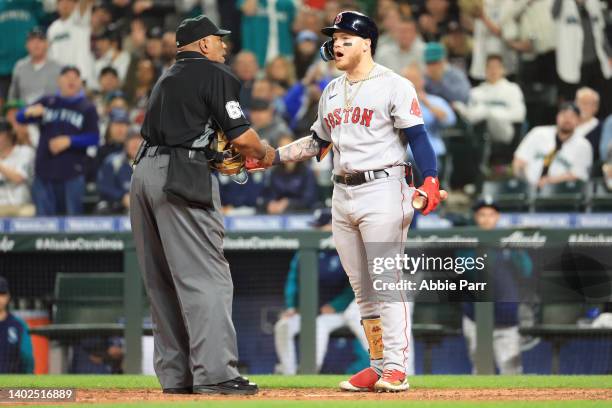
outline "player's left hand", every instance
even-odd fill
[[[426,177],[423,183],[418,189],[426,193],[427,199],[427,206],[422,210],[422,214],[426,215],[435,210],[439,204],[441,200],[440,193],[440,187],[438,178],[429,176],[430,177]],[[413,197],[419,194],[416,190]]]
[[[52,138],[49,142],[49,149],[54,156],[64,151],[69,148],[71,144],[71,140],[69,136],[59,136]]]

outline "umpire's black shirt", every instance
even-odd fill
[[[178,52],[176,62],[162,75],[153,88],[148,104],[141,132],[144,139],[151,145],[161,145],[172,146],[185,145],[199,136],[210,126],[222,128],[230,141],[244,132],[251,126],[243,113],[239,101],[240,81],[225,64],[210,61],[198,52]]]

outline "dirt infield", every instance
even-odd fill
[[[130,390],[118,389],[96,390],[77,390],[77,402],[88,403],[110,403],[146,401],[187,401],[230,400],[236,399],[247,400],[400,400],[435,401],[529,401],[590,400],[612,400],[612,389],[578,389],[556,388],[513,389],[413,389],[408,392],[400,393],[353,393],[330,389],[311,388],[313,389],[262,389],[257,395],[240,397],[233,396],[167,395],[163,394],[158,390]]]

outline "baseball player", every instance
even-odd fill
[[[322,46],[321,54],[324,59],[334,61],[337,68],[346,73],[328,84],[320,99],[317,119],[311,128],[312,134],[277,150],[273,164],[305,160],[316,156],[320,160],[332,147],[334,152],[334,189],[332,203],[332,231],[336,248],[355,294],[369,348],[371,365],[339,385],[346,391],[406,391],[409,386],[407,376],[411,332],[410,309],[405,293],[399,291],[391,301],[384,301],[386,295],[372,290],[374,279],[396,282],[401,279],[401,269],[387,269],[380,275],[371,273],[374,257],[403,254],[407,233],[414,211],[410,203],[414,191],[406,182],[404,161],[407,153],[400,140],[400,131],[405,133],[424,181],[420,189],[428,195],[427,205],[421,211],[426,215],[435,209],[440,201],[436,157],[425,129],[415,89],[409,81],[373,61],[379,31],[371,18],[358,12],[346,11],[337,15],[333,26],[324,28],[321,33],[333,37]],[[266,167],[255,161],[248,161],[247,168]]]

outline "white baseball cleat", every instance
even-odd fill
[[[408,378],[404,372],[397,370],[384,370],[382,376],[374,385],[374,389],[379,392],[396,392],[407,391],[409,388]]]
[[[339,385],[341,389],[345,391],[356,392],[369,392],[374,391],[374,386],[380,377],[376,371],[370,367],[369,367],[362,370],[354,375],[348,380],[342,381]]]

